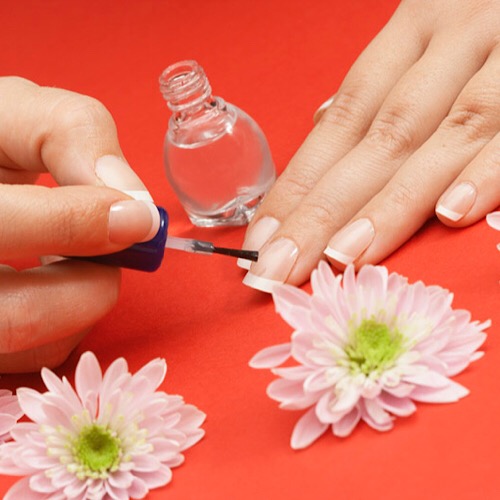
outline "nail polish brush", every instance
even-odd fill
[[[168,235],[168,224],[169,220],[168,215],[165,209],[161,207],[157,207],[160,215],[160,226],[158,231],[154,238],[149,241],[135,244],[130,247],[115,253],[96,256],[84,257],[76,257],[77,259],[126,268],[152,272],[159,268],[164,256],[165,248],[206,255],[219,254],[253,261],[257,261],[258,257],[258,251],[252,251],[219,247],[210,242],[193,239],[182,238]]]

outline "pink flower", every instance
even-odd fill
[[[306,448],[330,427],[336,436],[345,437],[351,433],[361,419],[378,431],[391,430],[395,416],[408,416],[416,410],[415,402],[441,403],[454,402],[468,394],[467,389],[450,379],[484,354],[476,351],[486,338],[484,331],[491,323],[471,322],[468,311],[451,309],[452,294],[437,286],[426,286],[421,282],[408,284],[407,279],[382,267],[363,266],[356,277],[353,266],[348,267],[343,276],[335,276],[328,265],[323,261],[311,275],[312,295],[289,285],[281,285],[273,294],[277,312],[294,328],[290,343],[269,347],[256,354],[249,363],[253,368],[269,368],[279,377],[268,386],[267,395],[280,403],[281,408],[291,410],[309,409],[296,423],[291,439],[292,449]],[[291,357],[298,364],[281,367]]]
[[[0,444],[4,442],[9,438],[11,429],[13,428],[17,421],[23,414],[23,413],[18,403],[17,397],[8,390],[0,390]]]
[[[81,357],[76,370],[75,380],[76,392],[65,378],[60,379],[48,369],[42,369],[42,377],[48,390],[43,394],[28,388],[18,389],[19,405],[33,422],[17,424],[11,432],[14,441],[2,444],[0,448],[0,473],[27,476],[15,484],[5,496],[5,500],[24,499],[47,499],[54,500],[73,499],[84,500],[144,498],[150,489],[166,485],[172,478],[171,468],[179,465],[185,460],[181,452],[198,442],[205,433],[200,427],[206,416],[193,406],[185,404],[182,398],[157,391],[166,374],[166,362],[156,358],[134,374],[129,373],[126,361],[122,357],[113,362],[103,375],[94,353],[86,352]]]
[[[499,231],[500,231],[500,211],[499,211],[488,214],[486,217],[486,220],[489,225],[493,228]],[[498,245],[497,246],[498,250],[500,250],[500,244]]]

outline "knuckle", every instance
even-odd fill
[[[415,147],[414,121],[406,108],[402,105],[398,105],[381,111],[372,124],[366,136],[366,140],[378,148],[382,147],[388,152],[390,156],[396,158],[405,155]]]
[[[335,204],[331,197],[324,194],[316,194],[316,192],[313,199],[305,201],[301,208],[301,213],[303,214],[304,224],[305,227],[324,229],[331,228],[339,214],[334,208]]]
[[[354,88],[342,90],[336,94],[332,103],[325,111],[319,123],[322,126],[351,126],[356,125],[364,120],[366,108],[361,91]]]
[[[111,114],[101,102],[94,98],[87,96],[76,94],[70,94],[63,97],[59,100],[53,111],[55,115],[55,121],[61,130],[85,130],[87,134],[91,131],[104,126],[110,126],[114,129],[116,128]]]
[[[461,135],[468,141],[479,141],[490,135],[494,132],[493,121],[490,116],[491,112],[490,107],[477,101],[464,104],[459,104],[454,107],[444,121],[443,126],[446,129]]]
[[[291,174],[282,177],[277,183],[285,199],[296,198],[300,198],[308,194],[314,186],[316,182],[313,176],[309,175],[307,167],[306,168],[298,169]]]
[[[99,220],[103,218],[103,208],[100,204],[97,198],[90,200],[80,198],[77,194],[70,194],[66,192],[65,196],[61,196],[58,205],[57,210],[53,215],[53,225],[51,223],[53,243],[57,245],[63,245],[74,248],[91,243],[100,243],[102,235],[102,231],[96,229],[102,227],[106,224],[98,224]],[[90,225],[89,221],[94,221]]]
[[[417,196],[414,194],[418,191],[410,184],[404,184],[400,183],[393,187],[384,197],[384,201],[389,209],[389,213],[411,213],[418,209],[417,204]]]

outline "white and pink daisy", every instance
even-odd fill
[[[204,414],[193,406],[185,404],[181,397],[157,391],[166,374],[166,362],[162,359],[156,359],[147,364],[134,374],[129,373],[126,361],[122,357],[113,362],[103,375],[94,353],[86,352],[80,357],[75,376],[75,391],[66,378],[59,379],[51,370],[42,369],[42,377],[48,391],[43,394],[28,388],[20,388],[17,392],[21,408],[33,422],[19,423],[11,430],[13,441],[0,445],[0,474],[27,476],[16,483],[5,496],[5,500],[23,499],[28,500],[42,499],[53,500],[77,499],[82,500],[126,500],[130,498],[144,498],[151,489],[166,485],[172,478],[171,468],[181,465],[184,459],[182,452],[200,440],[205,433],[200,427],[205,418]]]
[[[493,212],[487,215],[486,218],[488,225],[497,230],[500,231],[500,211],[496,211],[498,212]],[[498,245],[497,246],[498,250],[500,250],[500,244]]]
[[[416,410],[415,402],[441,403],[454,402],[468,394],[468,390],[449,378],[464,370],[471,362],[480,358],[483,353],[475,351],[485,342],[486,335],[483,331],[491,322],[472,322],[468,311],[451,309],[453,294],[437,286],[426,286],[421,282],[408,284],[407,279],[380,266],[363,266],[356,277],[353,266],[349,266],[343,275],[335,277],[328,264],[322,261],[311,277],[312,295],[290,285],[281,285],[273,293],[276,310],[294,329],[290,343],[269,347],[256,354],[249,363],[253,368],[269,368],[280,377],[269,384],[266,394],[280,403],[281,408],[291,410],[309,409],[296,423],[291,439],[291,448],[300,449],[311,444],[330,427],[336,436],[347,437],[361,420],[376,430],[385,431],[392,429],[395,416],[408,416]]]
[[[0,389],[0,444],[9,439],[11,430],[19,419],[23,414],[18,402],[17,398],[10,390]]]

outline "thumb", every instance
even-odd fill
[[[0,185],[0,259],[6,259],[54,254],[59,255],[96,255],[118,251],[136,242],[149,240],[157,233],[160,223],[159,213],[154,204],[148,201],[132,200],[121,192],[104,187],[88,186],[71,186],[51,188],[26,185]]]

